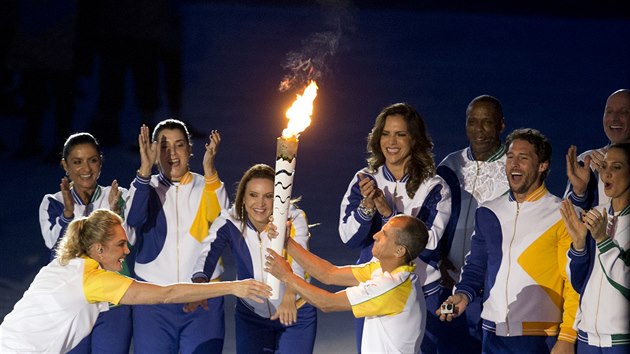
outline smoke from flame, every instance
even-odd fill
[[[318,86],[315,81],[311,81],[309,85],[305,89],[302,95],[298,94],[296,99],[286,113],[286,116],[289,120],[287,128],[283,130],[282,135],[285,138],[296,137],[310,125],[311,121],[311,117],[313,110],[313,102],[317,95]]]
[[[301,49],[290,51],[286,56],[285,62],[281,66],[288,72],[283,76],[278,88],[282,92],[306,86],[309,82],[314,81],[322,82],[324,76],[329,76],[332,72],[332,61],[340,47],[344,32],[353,32],[355,19],[350,0],[316,0],[321,6],[325,30],[312,34],[307,38],[303,40]]]

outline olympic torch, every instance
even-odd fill
[[[271,241],[271,248],[277,253],[282,255],[285,241],[286,229],[295,169],[299,134],[310,125],[313,106],[313,102],[317,94],[318,87],[313,80],[304,91],[303,95],[297,95],[297,98],[286,112],[286,116],[289,120],[287,128],[283,130],[282,136],[277,138],[274,190],[273,215],[274,224],[277,226],[278,236]],[[279,299],[279,280],[269,273],[267,279],[267,284],[272,287],[272,294],[271,299]]]

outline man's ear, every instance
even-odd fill
[[[405,247],[399,246],[397,246],[397,248],[395,252],[396,257],[404,257],[405,255],[406,250]]]
[[[548,170],[549,166],[549,162],[548,161],[546,162],[540,163],[538,167],[538,172],[541,173],[547,170]]]

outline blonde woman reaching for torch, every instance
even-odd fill
[[[88,216],[72,221],[58,248],[56,258],[38,273],[29,288],[0,325],[0,353],[32,352],[66,353],[89,334],[99,312],[108,310],[108,302],[114,304],[141,304],[184,303],[231,294],[261,302],[271,294],[271,289],[266,285],[251,279],[240,281],[203,284],[174,284],[163,286],[137,281],[116,273],[121,270],[124,258],[129,253],[126,234],[120,217],[111,211],[100,208]]]

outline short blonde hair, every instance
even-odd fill
[[[97,209],[88,216],[79,218],[70,223],[56,251],[56,257],[62,265],[66,265],[71,259],[88,255],[89,248],[96,243],[103,243],[109,240],[113,235],[113,227],[123,224],[120,216],[110,210],[104,209]]]

